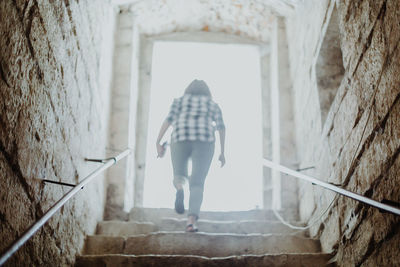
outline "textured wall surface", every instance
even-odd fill
[[[131,14],[126,12],[120,12],[117,16],[115,30],[115,49],[113,57],[113,77],[111,97],[110,127],[109,134],[109,145],[112,149],[121,151],[125,149],[129,146],[130,130],[129,118],[131,109],[135,109],[135,105],[132,105],[131,100],[132,89],[131,88],[133,76],[133,42],[134,38],[133,19]],[[133,202],[133,193],[127,195],[127,190],[133,192],[133,181],[128,182],[127,171],[128,163],[125,158],[115,166],[107,171],[108,182],[107,191],[107,203],[105,211],[105,219],[127,219],[127,214],[121,211],[125,208],[129,209],[133,206],[128,204]],[[138,99],[132,96],[136,100]],[[130,201],[127,201],[128,197]]]
[[[184,1],[178,0],[167,0],[161,2],[157,0],[152,0],[148,1],[140,1],[131,7],[132,12],[134,13],[135,21],[139,26],[141,33],[150,36],[169,34],[173,32],[202,31],[223,32],[240,36],[260,41],[267,41],[270,35],[271,27],[271,23],[273,16],[272,8],[261,1],[237,0],[238,1],[222,0],[207,1],[189,0]]]
[[[292,86],[292,82],[290,79],[290,65],[288,53],[288,46],[286,30],[286,26],[283,18],[279,18],[277,21],[278,30],[277,28],[278,61],[279,102],[280,146],[280,161],[283,165],[293,169],[297,168],[298,161],[296,155],[295,132],[293,129],[295,128],[294,121]],[[298,219],[298,187],[296,179],[287,175],[281,175],[281,195],[282,209],[287,210],[289,209],[293,211],[293,218]],[[269,106],[266,102],[262,104]]]
[[[344,76],[328,113],[325,123],[321,124],[321,111],[319,107],[319,91],[315,74],[316,64],[325,29],[330,17],[334,1],[307,1],[296,11],[296,16],[287,20],[292,79],[294,87],[298,153],[302,167],[315,165],[316,169],[307,172],[323,180],[339,184],[345,188],[380,201],[384,199],[400,202],[400,55],[400,2],[395,0],[365,1],[339,1],[338,11],[341,45],[343,58]],[[398,216],[380,213],[377,209],[368,207],[343,197],[334,200],[334,195],[311,185],[302,185],[300,191],[300,214],[303,219],[319,217],[332,202],[332,207],[311,230],[312,236],[320,236],[323,249],[327,251],[336,250],[339,263],[344,266],[398,266],[400,262],[399,252],[400,240],[400,221]]]
[[[4,251],[26,228],[36,220],[70,189],[65,187],[51,184],[42,184],[38,178],[43,178],[70,183],[77,183],[99,165],[84,162],[84,157],[103,157],[107,139],[107,131],[112,40],[113,10],[106,1],[20,1],[2,0],[0,4],[0,203],[0,251]],[[102,219],[104,203],[104,188],[102,178],[98,178],[95,182],[88,186],[67,204],[25,245],[8,261],[7,266],[59,266],[72,264],[75,255],[82,247],[85,234],[93,232],[97,221]]]

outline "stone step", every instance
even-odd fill
[[[100,235],[115,236],[128,236],[140,234],[146,234],[159,231],[159,227],[153,223],[149,222],[137,222],[131,221],[127,222],[123,221],[104,221],[99,223],[98,223],[97,227],[96,234]]]
[[[333,256],[329,254],[311,253],[307,253],[303,254],[287,254],[235,256],[220,258],[210,258],[198,256],[185,256],[171,255],[167,256],[157,255],[144,255],[140,256],[128,255],[107,255],[85,256],[78,256],[75,265],[77,267],[95,267],[102,266],[106,267],[133,266],[152,266],[156,267],[177,266],[217,267],[267,266],[284,267],[309,267],[336,266],[333,264],[327,264],[331,257]]]
[[[247,234],[257,233],[264,234],[282,233],[283,234],[292,234],[296,233],[300,236],[304,236],[305,231],[294,230],[278,222],[272,221],[221,221],[199,220],[197,224],[201,232],[214,233],[224,233]],[[127,222],[123,221],[104,221],[99,223],[97,227],[97,234],[111,236],[126,236],[142,234],[146,234],[158,231],[184,231],[186,224],[186,219],[164,218],[158,226],[153,223],[147,222],[137,222],[131,221]]]
[[[90,255],[111,254],[120,254],[143,255],[149,254],[170,255],[194,255],[212,257],[222,257],[236,255],[278,253],[313,253],[320,252],[320,245],[319,240],[290,235],[270,234],[266,235],[256,234],[243,235],[239,234],[221,234],[199,233],[167,232],[158,232],[145,235],[140,235],[125,237],[117,237],[96,235],[87,237],[84,254]]]
[[[222,221],[260,220],[263,221],[278,221],[274,214],[272,210],[251,210],[247,211],[232,211],[228,212],[212,211],[200,211],[200,219]],[[181,215],[177,214],[173,209],[163,208],[133,208],[130,212],[129,216],[129,220],[135,221],[152,222],[159,223],[161,219],[166,217],[171,218],[175,218],[180,219],[188,217],[186,213]],[[298,221],[298,217],[296,212],[292,210],[286,210],[281,212],[280,211],[281,216],[287,220],[292,221]]]
[[[262,234],[297,234],[300,236],[304,236],[306,231],[301,231],[292,229],[286,226],[279,222],[273,221],[246,220],[242,221],[218,221],[204,220],[200,220],[196,223],[198,227],[201,232],[214,233],[224,233],[247,234],[253,234],[257,233]],[[186,228],[187,221],[186,219],[164,218],[161,222],[159,228],[160,231],[182,231]]]

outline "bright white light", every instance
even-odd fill
[[[172,169],[169,149],[164,159],[156,159],[155,142],[161,125],[167,115],[173,99],[182,95],[184,90],[193,79],[201,79],[206,81],[212,92],[213,98],[221,107],[226,127],[226,144],[225,153],[227,162],[225,167],[220,168],[218,160],[220,149],[219,145],[218,134],[213,162],[206,180],[202,210],[246,210],[258,207],[262,208],[262,167],[261,163],[262,149],[261,98],[259,52],[257,47],[248,45],[229,45],[171,42],[158,42],[154,44],[150,112],[144,194],[144,207],[173,207],[175,196],[175,190],[172,184]],[[185,198],[185,207],[188,207],[188,190],[186,187]],[[167,132],[164,139],[169,141],[171,132]]]

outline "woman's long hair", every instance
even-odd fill
[[[207,96],[211,98],[212,96],[210,90],[208,86],[203,80],[200,80],[194,79],[185,90],[184,95],[202,95]]]

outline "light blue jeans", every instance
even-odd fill
[[[179,184],[184,184],[186,179],[188,179],[190,192],[188,216],[193,216],[198,217],[203,199],[204,183],[210,167],[214,153],[215,142],[191,141],[182,141],[171,144],[171,154],[174,176],[174,185]],[[192,172],[190,176],[188,176],[188,168],[189,158],[192,162]]]

